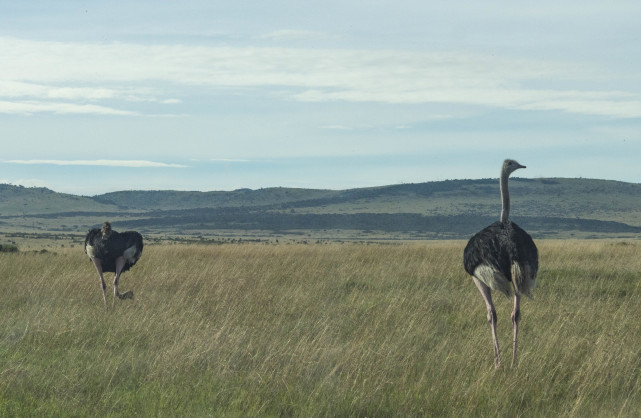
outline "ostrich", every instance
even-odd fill
[[[122,294],[118,290],[118,285],[121,273],[130,269],[140,259],[143,248],[143,240],[141,234],[135,231],[129,231],[121,233],[112,230],[109,222],[105,222],[101,229],[91,229],[86,236],[84,250],[93,263],[99,275],[105,306],[107,308],[106,289],[105,282],[103,276],[103,272],[115,272],[114,287],[114,304],[116,297],[123,299],[133,298],[133,291],[128,291]]]
[[[500,220],[490,225],[479,232],[470,239],[464,251],[464,266],[467,273],[471,275],[475,284],[483,296],[487,309],[487,317],[491,327],[495,358],[495,366],[499,367],[501,363],[496,329],[497,323],[496,311],[492,301],[491,290],[498,290],[509,296],[514,291],[514,306],[511,316],[513,327],[513,338],[512,367],[516,367],[517,357],[517,348],[518,326],[520,319],[520,298],[522,293],[531,298],[530,290],[535,286],[536,275],[538,270],[538,251],[530,235],[517,225],[509,220],[509,212],[510,204],[508,186],[509,175],[517,169],[526,167],[513,160],[507,159],[503,164],[500,179],[500,188],[502,200],[502,208]]]

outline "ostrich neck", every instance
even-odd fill
[[[508,187],[508,179],[509,175],[507,172],[503,171],[500,178],[500,188],[502,200],[502,204],[501,217],[500,219],[502,223],[506,223],[508,220],[510,208],[510,201]]]

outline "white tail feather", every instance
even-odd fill
[[[512,286],[510,282],[501,272],[490,266],[481,264],[474,270],[474,277],[475,277],[493,290],[500,291],[507,296],[510,296],[512,292]]]
[[[136,256],[137,252],[137,247],[134,245],[125,250],[123,253],[123,257],[131,264],[134,264],[137,260]]]
[[[513,280],[515,284],[515,288],[518,293],[531,297],[531,290],[535,287],[536,283],[536,275],[530,267],[526,265],[522,267],[517,263],[513,263],[511,267],[511,272]]]

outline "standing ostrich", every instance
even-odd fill
[[[518,326],[520,319],[520,301],[521,293],[531,297],[530,291],[535,285],[536,276],[538,269],[538,251],[530,235],[517,225],[508,219],[510,204],[508,188],[508,179],[510,174],[520,168],[527,168],[515,161],[507,159],[503,164],[500,179],[500,188],[502,199],[502,208],[500,221],[495,222],[479,232],[470,239],[464,251],[464,266],[467,273],[471,275],[475,284],[483,296],[487,309],[487,317],[491,327],[496,367],[500,366],[500,358],[496,327],[497,323],[497,317],[490,290],[498,290],[509,296],[514,291],[514,306],[511,317],[513,326],[513,339],[512,368],[517,364],[517,348]]]
[[[114,287],[114,304],[116,296],[121,299],[133,298],[133,291],[128,291],[122,294],[118,290],[118,285],[121,273],[127,271],[140,259],[143,248],[143,240],[141,234],[135,231],[129,231],[121,233],[112,230],[109,222],[105,222],[101,229],[92,229],[87,233],[85,241],[85,252],[90,258],[99,274],[105,307],[107,307],[106,292],[106,287],[102,272],[115,272]]]

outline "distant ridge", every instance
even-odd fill
[[[481,227],[498,219],[500,208],[498,179],[479,179],[475,180],[454,180],[339,190],[308,189],[279,187],[254,190],[242,189],[231,191],[120,191],[89,197],[58,193],[45,188],[31,188],[0,184],[0,228],[35,228],[39,223],[42,230],[60,230],[81,231],[110,218],[125,227],[137,228],[148,233],[176,233],[193,234],[199,231],[264,231],[268,233],[298,233],[302,231],[356,231],[359,235],[376,234],[396,237],[465,238]],[[616,236],[641,237],[641,184],[605,180],[556,178],[526,179],[516,177],[510,181],[513,219],[536,237],[611,237]]]

